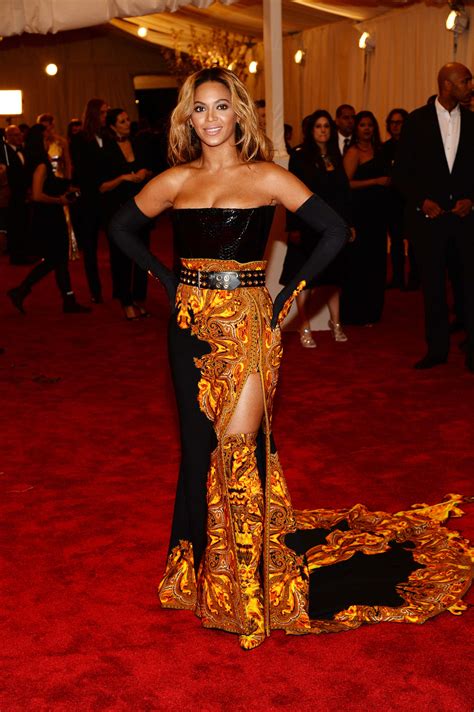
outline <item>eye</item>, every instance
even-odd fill
[[[223,104],[219,104],[217,107],[218,110],[225,110],[229,108],[229,105],[224,103]]]
[[[202,105],[198,105],[194,107],[194,111],[199,113],[204,111],[205,109]]]

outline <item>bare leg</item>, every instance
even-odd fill
[[[336,287],[330,294],[328,298],[327,303],[330,315],[331,321],[335,324],[340,324],[340,290]]]
[[[237,404],[226,431],[226,435],[257,432],[261,423],[264,411],[264,404],[261,379],[259,373],[254,373],[249,375],[243,387]]]
[[[340,288],[335,288],[330,294],[327,301],[330,317],[329,326],[336,341],[343,342],[347,341],[347,335],[344,333],[340,324]]]
[[[298,310],[300,322],[300,340],[303,347],[308,348],[315,348],[316,344],[311,333],[311,329],[307,312],[307,303],[311,293],[311,290],[303,290],[296,298],[296,302]]]

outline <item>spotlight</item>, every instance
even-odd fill
[[[453,32],[457,34],[461,34],[465,30],[466,30],[469,24],[469,18],[463,6],[451,4],[452,9],[453,8],[450,12],[446,20],[446,29]]]
[[[301,49],[300,49],[295,52],[294,59],[295,63],[300,65],[304,65],[305,59],[305,51]]]
[[[58,66],[53,63],[49,63],[45,68],[45,72],[50,76],[55,76],[58,72]]]
[[[137,31],[138,36],[142,38],[143,38],[147,37],[148,33],[148,29],[146,27],[142,26],[140,26]]]
[[[249,73],[252,74],[256,74],[257,72],[258,66],[258,62],[254,60],[253,60],[249,63],[248,67]]]
[[[372,51],[375,47],[375,40],[368,32],[364,32],[360,37],[358,47],[367,51]]]

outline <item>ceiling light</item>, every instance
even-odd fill
[[[249,63],[248,67],[249,73],[252,74],[256,74],[257,72],[258,66],[258,62],[254,60],[253,60]]]
[[[466,12],[463,7],[458,6],[457,8],[452,9],[448,16],[446,20],[446,29],[455,33],[458,34],[462,33],[468,26],[469,22],[469,18]]]
[[[294,59],[295,63],[300,65],[304,65],[305,55],[305,51],[301,49],[299,49],[295,52]]]
[[[50,76],[55,76],[58,72],[58,66],[53,63],[49,63],[45,68],[45,72]]]
[[[147,37],[148,33],[148,29],[146,27],[142,26],[140,26],[137,31],[138,36],[142,38],[143,38]]]
[[[372,51],[375,47],[375,39],[367,32],[363,32],[359,39],[359,43],[358,44],[359,48],[363,49],[367,51]]]

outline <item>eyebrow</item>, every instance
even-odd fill
[[[210,103],[218,103],[223,101],[229,103],[230,103],[230,100],[226,98],[222,98]],[[206,105],[206,102],[195,100],[194,104],[199,104]]]

